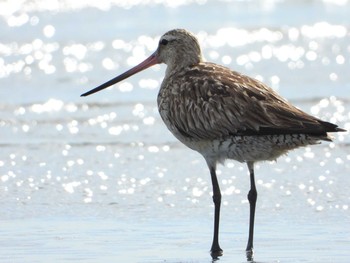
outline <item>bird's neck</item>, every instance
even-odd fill
[[[198,64],[204,61],[202,56],[200,54],[199,56],[193,57],[183,57],[179,59],[175,59],[169,63],[168,62],[167,67],[165,75],[166,78],[172,75],[182,71],[188,68]]]

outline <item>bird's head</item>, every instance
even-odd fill
[[[120,75],[101,85],[81,95],[82,96],[87,96],[97,92],[121,81],[143,70],[156,64],[163,63],[167,64],[167,74],[185,67],[197,64],[202,61],[201,49],[195,36],[191,33],[183,29],[174,29],[166,33],[161,37],[156,51],[148,58],[136,66]]]

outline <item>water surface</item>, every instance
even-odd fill
[[[156,1],[90,1],[80,2],[68,1],[3,1],[0,7],[0,171],[0,262],[210,262],[209,251],[212,237],[213,213],[210,176],[202,156],[182,146],[166,129],[157,112],[156,97],[165,69],[164,65],[156,66],[102,92],[83,99],[80,94],[113,77],[141,61],[155,50],[159,37],[169,29],[181,27],[191,30],[199,37],[205,58],[262,80],[303,110],[350,130],[350,85],[349,64],[350,60],[349,1],[177,1],[160,2]],[[275,162],[257,164],[256,177],[259,196],[257,205],[255,247],[257,262],[346,262],[349,257],[349,190],[350,154],[348,133],[334,134],[334,141],[294,151]],[[244,262],[248,225],[248,203],[246,199],[249,183],[246,165],[228,160],[225,166],[219,166],[219,179],[223,196],[220,243],[225,253],[219,262]]]

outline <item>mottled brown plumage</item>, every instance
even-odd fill
[[[165,78],[158,96],[159,112],[169,111],[169,118],[184,135],[196,139],[216,139],[230,136],[245,135],[290,134],[295,133],[308,134],[327,138],[327,132],[336,130],[336,125],[324,122],[298,109],[279,96],[275,91],[258,81],[215,64],[202,62],[193,66],[185,67]]]
[[[197,39],[188,31],[181,29],[176,29],[168,32],[161,37],[157,50],[150,57],[140,64],[117,77],[82,95],[86,96],[105,88],[157,63],[165,63],[167,67],[164,79],[160,88],[157,101],[160,115],[169,130],[183,143],[190,148],[199,152],[205,159],[209,167],[213,186],[213,199],[215,207],[214,234],[211,250],[214,259],[223,253],[218,241],[221,195],[216,173],[216,164],[227,159],[232,159],[247,163],[250,175],[251,187],[248,196],[250,207],[249,235],[246,251],[248,260],[253,260],[253,239],[255,210],[257,195],[254,176],[254,162],[275,159],[289,151],[298,147],[317,143],[321,140],[331,141],[327,133],[332,132],[344,131],[334,124],[320,120],[298,109],[281,97],[273,90],[261,82],[217,64],[204,62]]]

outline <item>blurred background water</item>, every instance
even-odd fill
[[[172,28],[186,28],[198,36],[206,59],[229,67],[264,81],[293,103],[305,111],[350,130],[350,4],[348,0],[299,1],[291,0],[269,0],[251,1],[223,0],[139,1],[7,0],[0,3],[0,262],[210,262],[209,251],[211,242],[213,209],[211,197],[211,183],[205,162],[198,154],[184,147],[167,131],[157,113],[156,96],[165,71],[165,65],[156,66],[96,95],[80,99],[80,94],[115,76],[141,61],[155,50],[160,36]],[[257,208],[255,247],[257,260],[264,262],[346,262],[349,257],[350,142],[348,133],[334,134],[334,142],[297,150],[275,162],[258,164],[256,170],[259,196]],[[245,165],[231,161],[218,168],[223,196],[221,243],[225,253],[220,262],[243,262],[248,228],[248,204],[246,200],[249,182]]]

